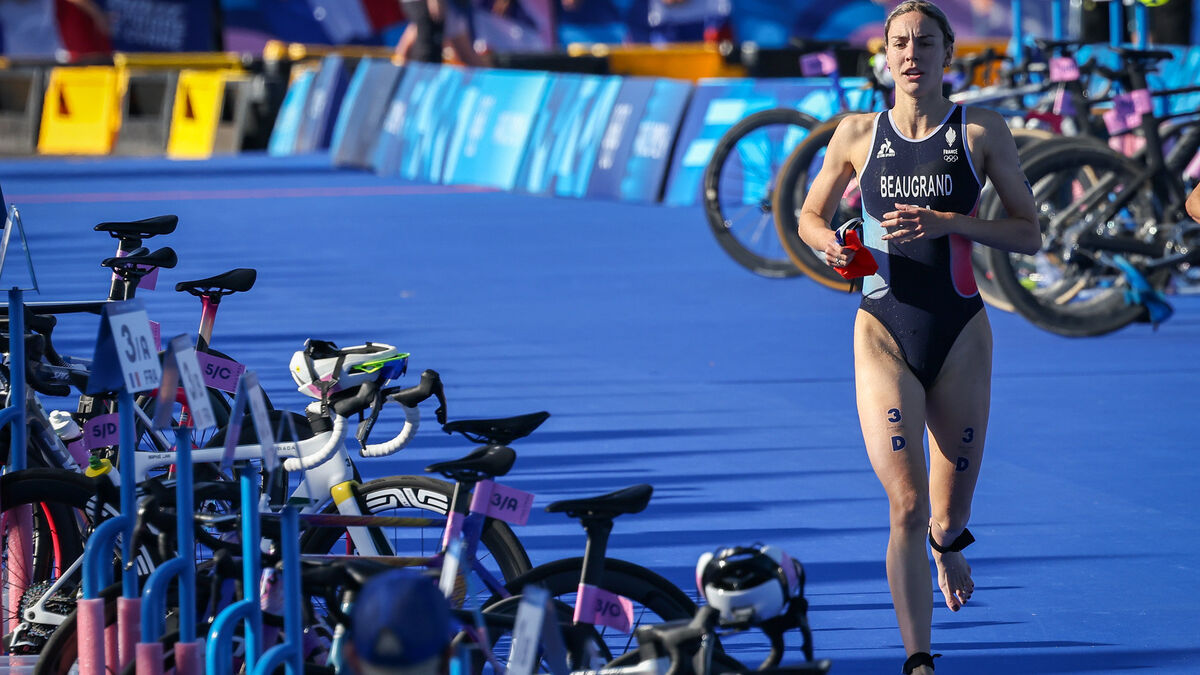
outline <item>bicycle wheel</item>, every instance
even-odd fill
[[[88,504],[96,498],[97,482],[76,473],[60,469],[35,468],[6,474],[0,480],[0,509],[5,526],[0,533],[4,540],[0,545],[5,556],[2,593],[5,606],[4,620],[10,635],[9,654],[36,654],[41,652],[47,640],[63,617],[72,611],[82,578],[77,563],[82,556],[84,540],[94,527]],[[30,530],[15,526],[20,512],[27,509],[32,515]],[[31,621],[25,613],[40,604],[45,612],[60,617],[43,616]],[[13,555],[23,555],[30,564],[27,577]]]
[[[617,559],[606,559],[602,588],[632,601],[634,622],[628,634],[603,626],[593,627],[599,660],[612,665],[627,665],[637,661],[637,644],[634,634],[638,626],[692,618],[697,606],[683,591],[661,576],[638,565]],[[577,591],[582,573],[583,558],[575,557],[541,565],[512,581],[506,587],[512,597],[494,599],[484,608],[485,615],[515,616],[522,589],[528,586],[539,586],[548,590],[557,607],[574,609]],[[489,635],[494,642],[493,651],[499,661],[505,664],[511,645],[511,634]],[[579,663],[572,666],[577,668],[597,665]]]
[[[65,675],[78,671],[78,645],[79,637],[76,611],[71,611],[46,642],[42,655],[34,666],[33,675]],[[104,601],[104,621],[106,626],[115,625],[117,618],[117,599],[121,594],[121,585],[117,582],[102,590],[99,597]],[[106,664],[106,671],[111,673],[116,671],[115,664]]]
[[[818,122],[811,116],[791,108],[779,108],[754,113],[733,126],[718,142],[703,175],[703,202],[709,226],[721,248],[742,266],[759,275],[772,278],[792,277],[800,273],[788,258],[772,229],[773,194],[777,184],[776,177],[784,159]]]
[[[391,476],[369,481],[360,487],[366,514],[378,516],[427,517],[431,514],[446,515],[449,511],[454,485],[444,481],[424,476]],[[489,574],[502,583],[516,579],[531,568],[527,553],[507,523],[488,518],[484,527],[475,558]],[[378,528],[396,555],[428,557],[437,554],[441,548],[442,526]],[[301,539],[301,552],[315,554],[354,554],[356,549],[343,528],[321,527],[305,532]],[[474,584],[477,592],[476,605],[493,593],[483,582]],[[336,506],[329,504],[324,513],[337,514]]]
[[[799,214],[810,186],[823,164],[826,149],[839,123],[846,115],[840,115],[825,122],[811,131],[807,138],[794,149],[782,168],[774,198],[774,219],[778,238],[794,266],[822,285],[838,291],[851,292],[861,288],[861,280],[847,280],[826,264],[822,253],[808,246],[801,238],[797,230]],[[855,184],[844,194],[830,227],[835,228],[843,222],[861,214],[861,204]]]
[[[1132,245],[1149,243],[1161,219],[1161,207],[1146,184],[1136,182],[1138,166],[1109,148],[1090,142],[1059,143],[1057,152],[1041,152],[1024,167],[1037,199],[1043,246],[1034,256],[989,250],[989,258],[997,283],[1016,311],[1039,327],[1058,334],[1075,337],[1100,335],[1114,331],[1144,317],[1145,307],[1125,300],[1129,283],[1124,274],[1095,249],[1080,245],[1080,236],[1095,237]],[[1170,272],[1165,269],[1151,273],[1147,279],[1154,288],[1162,288]],[[1099,222],[1100,213],[1116,200],[1128,200],[1110,219]],[[1127,254],[1135,266],[1142,258],[1135,254]]]
[[[1013,305],[995,281],[995,274],[991,267],[988,247],[975,242],[972,247],[972,264],[977,288],[983,300],[993,307],[1002,311],[1015,312]],[[1048,139],[1062,140],[1062,137],[1041,129],[1012,129],[1012,135],[1023,165],[1045,148],[1039,144]],[[1004,217],[1004,209],[992,186],[987,184],[980,195],[978,214],[980,218],[991,219]]]

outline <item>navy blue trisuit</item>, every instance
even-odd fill
[[[955,105],[936,129],[922,139],[910,139],[896,130],[889,110],[875,116],[872,147],[859,177],[864,223],[863,242],[878,262],[878,272],[864,279],[860,308],[878,319],[894,338],[907,365],[927,390],[933,385],[954,342],[968,323],[983,307],[972,272],[970,240],[957,234],[898,243],[884,240],[883,214],[896,210],[895,204],[908,204],[939,211],[975,215],[982,185],[967,148],[963,107]]]

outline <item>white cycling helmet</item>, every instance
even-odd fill
[[[732,547],[701,555],[696,568],[696,580],[698,589],[709,605],[720,611],[722,624],[757,624],[784,614],[792,600],[803,596],[803,567],[779,548],[759,544],[748,547]]]
[[[406,373],[408,354],[400,352],[393,346],[380,343],[369,343],[340,349],[333,342],[310,339],[305,341],[305,348],[294,353],[289,364],[290,371],[301,393],[319,400],[333,393],[356,387],[369,381],[393,379]]]

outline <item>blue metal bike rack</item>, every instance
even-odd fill
[[[11,425],[11,438],[8,471],[19,471],[25,469],[26,453],[26,425],[22,422],[26,417],[26,391],[24,335],[24,315],[23,292],[20,288],[14,287],[8,291],[8,302],[10,345],[10,374],[9,405],[0,411],[0,429],[5,425]]]
[[[245,651],[246,671],[252,673],[258,661],[258,656],[262,648],[262,612],[256,592],[261,571],[260,530],[258,488],[250,469],[241,469],[239,473],[240,492],[242,505],[243,585],[245,597],[227,607],[218,614],[209,632],[206,647],[206,674],[211,675],[232,675],[232,642],[238,623],[245,622]]]
[[[194,487],[190,428],[180,426],[176,431],[176,498],[177,556],[156,568],[148,578],[143,595],[143,610],[141,618],[141,634],[143,642],[158,641],[165,629],[166,597],[170,581],[178,576],[180,586],[179,599],[179,642],[192,643],[196,637],[195,564],[193,522],[192,518],[194,498],[193,491]]]

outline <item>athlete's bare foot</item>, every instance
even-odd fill
[[[961,552],[952,552],[940,553],[934,549],[933,557],[938,569],[938,584],[945,597],[946,604],[951,611],[958,611],[970,598],[974,589],[974,584],[970,575],[971,569]]]

